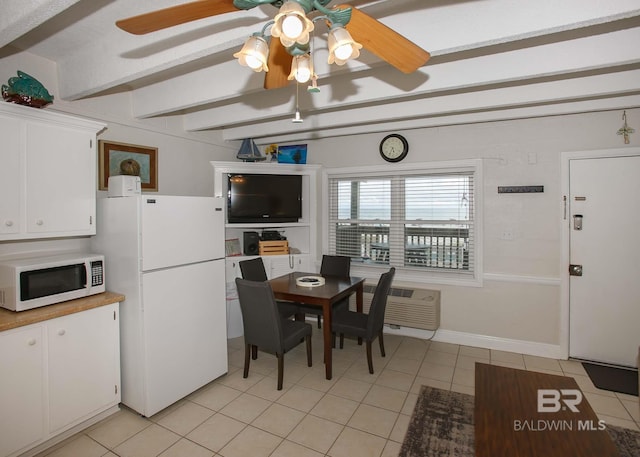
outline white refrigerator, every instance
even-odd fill
[[[210,197],[144,195],[97,199],[97,234],[92,239],[92,250],[105,255],[106,289],[126,295],[120,307],[121,339],[121,397],[123,403],[143,415],[149,417],[227,372],[227,354],[223,199]]]

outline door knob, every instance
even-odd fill
[[[582,265],[572,264],[569,267],[569,272],[570,276],[582,276],[583,272],[583,268]]]

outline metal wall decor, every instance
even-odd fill
[[[621,135],[624,137],[624,141],[625,145],[630,143],[629,135],[635,132],[635,129],[629,127],[627,123],[626,110],[623,113],[622,118],[624,122],[623,126],[617,131],[617,135]]]
[[[535,185],[531,186],[498,186],[498,193],[540,193],[544,192],[544,186],[540,185]]]

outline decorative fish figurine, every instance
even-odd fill
[[[43,85],[38,80],[27,74],[18,70],[17,77],[11,77],[8,81],[8,85],[2,85],[1,90],[2,96],[6,101],[34,107],[41,108],[53,102],[53,97]]]

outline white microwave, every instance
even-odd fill
[[[96,254],[69,253],[37,258],[14,259],[0,262],[0,307],[15,311],[22,311],[100,293],[105,292],[104,256]]]

